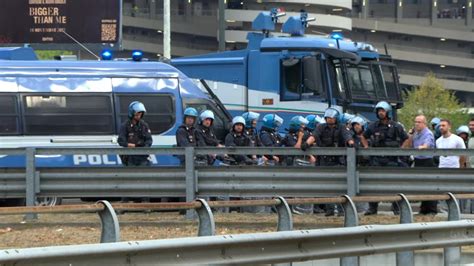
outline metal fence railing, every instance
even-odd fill
[[[174,264],[178,263],[207,264],[274,263],[286,263],[290,266],[292,261],[340,257],[340,266],[359,265],[359,256],[377,253],[397,252],[396,257],[397,265],[409,266],[414,264],[414,250],[443,247],[445,265],[459,265],[461,258],[460,246],[474,244],[474,221],[460,221],[460,211],[457,199],[473,199],[474,194],[455,195],[451,193],[440,195],[420,195],[362,196],[350,197],[346,195],[332,198],[297,198],[287,199],[280,197],[264,200],[214,201],[208,202],[202,199],[184,203],[132,203],[110,204],[105,201],[90,205],[35,207],[20,207],[0,208],[0,215],[27,213],[98,212],[101,218],[102,228],[101,243],[120,242],[120,228],[115,211],[132,210],[195,210],[199,221],[198,238],[171,239],[94,245],[84,245],[7,250],[0,252],[0,263],[20,265],[32,263],[52,265],[63,264],[74,264],[79,261],[83,264],[113,264],[122,265],[132,261],[136,264]],[[232,235],[228,236],[215,236],[215,223],[212,209],[217,207],[270,206],[275,207],[278,216],[277,233]],[[344,212],[344,228],[333,229],[293,231],[293,219],[290,206],[297,204],[322,204],[324,203],[342,204]],[[376,225],[360,226],[355,203],[362,202],[377,202],[380,201],[397,202],[400,208],[400,225]],[[448,222],[441,222],[414,224],[410,201],[445,200],[448,207]]]
[[[140,148],[134,149],[112,148],[52,148],[0,149],[2,155],[26,154],[26,168],[2,168],[0,172],[0,198],[13,198],[24,197],[28,206],[34,206],[36,197],[185,197],[189,203],[198,197],[218,196],[233,197],[270,197],[277,195],[288,197],[301,197],[332,196],[346,194],[350,196],[361,195],[380,195],[398,193],[437,193],[441,191],[449,191],[455,193],[474,193],[474,169],[405,168],[401,167],[357,167],[357,156],[378,156],[427,155],[431,156],[460,155],[474,156],[474,150],[421,150],[399,149],[371,149],[357,150],[353,148],[314,148],[307,151],[286,148]],[[37,167],[35,161],[35,155],[57,155],[60,154],[124,154],[128,155],[139,154],[164,154],[185,155],[185,166],[132,168],[120,167],[63,167],[59,168]],[[195,156],[209,154],[258,154],[296,156],[311,155],[325,155],[346,156],[347,165],[339,167],[254,166],[225,166],[219,167],[195,165]]]
[[[402,251],[410,249],[422,249],[456,245],[466,245],[473,244],[474,240],[469,237],[455,237],[474,233],[474,226],[472,221],[459,221],[455,222],[419,223],[407,225],[379,225],[348,228],[262,233],[205,237],[111,243],[46,247],[36,248],[3,250],[0,256],[0,262],[10,265],[151,265],[159,264],[168,265],[234,265],[262,263],[280,263],[288,261],[299,261],[337,257],[347,255],[367,255],[390,252]]]

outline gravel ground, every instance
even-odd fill
[[[40,214],[38,220],[31,222],[23,222],[23,216],[16,215],[0,217],[0,248],[4,249],[11,248],[17,248],[94,243],[98,243],[100,238],[100,221],[98,215],[92,214]],[[121,240],[128,241],[189,237],[197,235],[197,222],[188,220],[177,213],[171,213],[157,212],[153,213],[126,213],[118,216],[121,228]],[[216,225],[216,235],[258,232],[272,232],[276,230],[277,218],[276,214],[267,214],[215,213]],[[334,227],[341,227],[344,222],[342,217],[327,218],[322,215],[294,215],[294,229],[312,229]],[[398,224],[398,217],[387,213],[370,217],[360,216],[360,224]],[[415,215],[415,222],[429,222],[446,220],[446,216],[441,215],[435,216],[423,216]],[[474,252],[474,247],[463,247],[464,251]]]

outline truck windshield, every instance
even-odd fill
[[[393,103],[401,102],[398,84],[396,81],[396,69],[394,65],[386,62],[361,62],[357,64],[343,59],[322,60],[316,55],[299,58],[289,58],[281,61],[281,70],[280,99],[283,101],[299,101],[305,99],[313,99],[319,101],[323,101],[327,100],[327,88],[331,89],[333,98],[337,101],[342,101],[349,100],[353,102],[373,102],[384,100]],[[330,80],[326,80],[325,71],[326,63],[328,63],[328,68]]]
[[[336,76],[333,80],[337,83],[341,92],[349,90],[352,101],[376,101],[385,100],[391,102],[399,102],[400,98],[397,84],[395,81],[395,67],[388,64],[379,64],[375,62],[366,62],[358,64],[357,65],[348,63],[342,64],[338,60],[334,60],[333,64],[335,69]],[[347,78],[347,82],[340,82],[344,80],[345,75]]]

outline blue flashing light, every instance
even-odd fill
[[[135,61],[141,61],[143,58],[143,52],[139,50],[136,50],[132,51],[132,60]]]
[[[330,34],[330,38],[336,40],[340,40],[344,39],[344,37],[342,33],[338,32],[334,32]]]
[[[103,50],[101,53],[101,59],[104,60],[111,60],[113,59],[113,55],[111,51],[106,49],[107,50]]]

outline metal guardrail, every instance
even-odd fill
[[[274,263],[329,258],[347,255],[366,255],[415,249],[421,249],[457,245],[466,245],[473,244],[474,240],[471,236],[474,232],[474,223],[470,221],[459,221],[455,222],[421,223],[406,225],[378,225],[336,229],[309,230],[269,233],[261,233],[190,238],[182,238],[166,240],[156,240],[102,244],[76,245],[10,250],[4,250],[0,256],[0,262],[15,265],[147,265],[158,264],[201,265],[205,264],[230,265],[256,263]],[[351,250],[356,244],[359,248]]]
[[[23,207],[6,207],[0,208],[0,215],[7,215],[24,214],[28,212],[36,214],[41,213],[96,213],[99,215],[101,222],[101,232],[100,243],[118,242],[120,239],[120,230],[118,220],[114,209],[108,201],[99,201],[95,204],[87,205],[74,205],[52,206]]]
[[[387,148],[383,149],[323,148],[313,148],[307,151],[289,148],[162,148],[138,148],[134,149],[112,148],[86,148],[57,147],[53,148],[32,148],[0,149],[0,154],[26,154],[26,168],[22,169],[3,168],[0,172],[0,198],[26,197],[27,206],[34,206],[36,197],[120,197],[124,196],[135,197],[185,197],[189,203],[198,197],[210,196],[253,197],[270,197],[276,195],[291,197],[331,196],[345,194],[351,196],[402,193],[434,193],[442,191],[450,191],[454,193],[474,193],[474,169],[465,169],[358,167],[356,163],[356,156],[377,156],[428,155],[432,156],[453,155],[465,155],[474,156],[474,150],[420,150]],[[164,154],[185,155],[185,165],[180,167],[154,167],[137,168],[111,167],[67,168],[37,168],[35,164],[35,155],[56,155],[59,154]],[[328,155],[347,156],[347,165],[343,167],[250,167],[246,166],[216,167],[196,167],[194,155],[231,154],[310,155]]]
[[[346,196],[331,198],[295,198],[286,200],[281,197],[265,200],[219,201],[207,202],[201,199],[193,202],[181,203],[110,204],[106,202],[90,205],[41,207],[24,207],[0,208],[0,215],[30,212],[38,213],[79,212],[97,212],[107,215],[101,215],[102,231],[101,243],[120,241],[120,230],[117,217],[113,210],[175,210],[192,209],[197,212],[199,220],[198,238],[191,238],[130,242],[96,245],[84,245],[7,250],[0,251],[0,263],[18,265],[43,263],[48,265],[67,264],[71,263],[75,265],[79,262],[84,265],[97,264],[143,264],[158,263],[170,264],[183,263],[201,264],[276,263],[315,259],[341,257],[340,265],[360,265],[358,256],[378,253],[397,252],[396,260],[397,264],[407,266],[414,265],[414,249],[444,247],[445,265],[459,265],[461,256],[459,245],[474,244],[474,221],[460,221],[460,211],[456,197],[450,193],[443,195],[420,195],[406,196],[402,194],[393,196],[352,197]],[[212,208],[237,206],[275,206],[278,214],[278,233],[215,236],[215,225]],[[293,219],[289,205],[298,204],[320,204],[322,203],[335,203],[342,204],[344,211],[344,228],[337,229],[307,230],[293,231]],[[397,202],[400,208],[400,225],[374,225],[358,226],[358,216],[354,202],[374,202],[387,201]],[[446,200],[448,207],[448,222],[411,224],[413,220],[413,214],[409,200]],[[463,199],[474,198],[474,194],[458,196]]]

